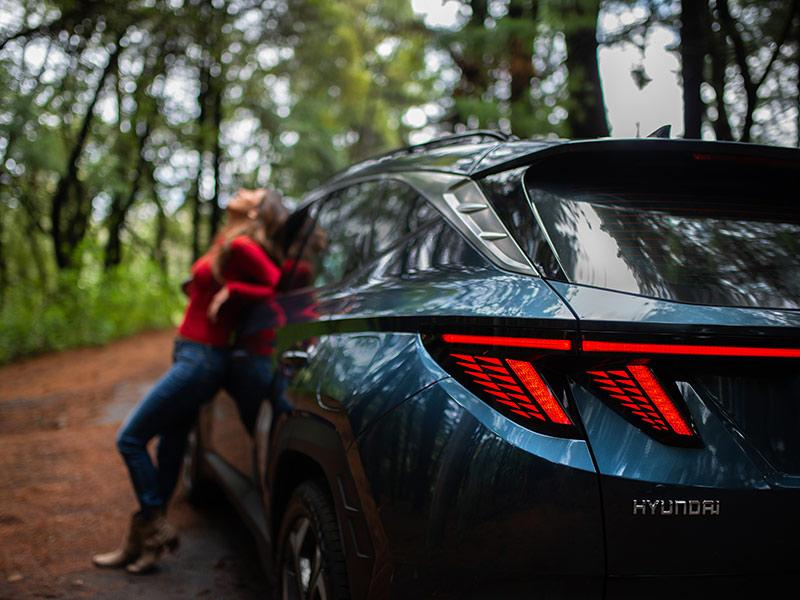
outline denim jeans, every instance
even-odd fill
[[[270,357],[248,353],[242,350],[232,350],[230,360],[228,374],[225,384],[225,389],[235,401],[242,421],[248,432],[252,435],[260,407],[263,400],[271,400],[273,392],[273,371]]]
[[[145,513],[166,506],[175,488],[181,467],[188,434],[196,420],[200,406],[211,399],[224,382],[228,359],[228,350],[180,339],[175,341],[172,367],[155,385],[145,397],[128,416],[117,435],[117,446],[127,466],[141,508]],[[160,435],[157,451],[157,467],[153,462],[147,450],[148,441]]]

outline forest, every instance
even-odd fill
[[[129,0],[0,0],[0,363],[43,351],[104,342],[136,331],[172,325],[184,304],[179,285],[220,226],[227,198],[240,187],[276,186],[291,203],[350,163],[388,149],[467,129],[494,128],[522,137],[596,138],[615,134],[608,119],[598,55],[605,48],[626,48],[644,56],[655,29],[671,32],[682,99],[682,123],[671,124],[682,137],[800,146],[800,0],[380,0]],[[425,4],[451,8],[452,23],[432,25],[425,17]],[[643,63],[633,63],[623,73],[642,89],[653,81]]]

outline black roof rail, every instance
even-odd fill
[[[436,148],[459,144],[470,138],[476,138],[489,141],[502,142],[520,139],[512,134],[508,134],[495,130],[469,130],[462,132],[444,136],[425,142],[394,149],[384,153],[368,157],[333,175],[330,179],[334,180],[358,166],[400,157],[401,156]]]
[[[413,152],[419,150],[458,144],[466,139],[473,138],[485,139],[488,141],[495,141],[502,142],[517,139],[515,136],[495,130],[471,130],[441,137],[425,142],[419,144],[411,145],[403,149],[407,152]]]
[[[418,152],[435,148],[444,147],[461,143],[466,139],[475,138],[484,139],[488,141],[492,141],[503,142],[518,139],[516,136],[495,130],[471,130],[444,136],[425,142],[395,149],[373,158],[383,159],[396,156]]]

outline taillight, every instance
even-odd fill
[[[445,334],[441,337],[445,342],[450,343],[474,345],[525,348],[551,350],[570,350],[572,346],[572,342],[567,339],[534,338],[499,336],[486,336],[451,334]]]
[[[572,406],[570,386],[576,384],[585,387],[628,421],[662,443],[680,446],[695,447],[702,444],[676,383],[677,379],[698,366],[740,359],[775,361],[800,359],[800,348],[764,346],[645,342],[625,340],[578,339],[572,332],[542,336],[504,336],[445,333],[424,338],[430,351],[448,372],[490,406],[508,418],[530,429],[552,435],[575,438],[581,437],[576,409]]]
[[[525,420],[532,420],[559,425],[572,426],[572,422],[558,402],[550,388],[530,362],[506,358],[505,359],[489,356],[476,356],[464,354],[449,354],[456,360],[455,364],[461,367],[464,374],[485,394],[491,397],[491,402],[502,412],[507,411]]]
[[[793,348],[742,346],[701,345],[693,344],[634,343],[626,342],[613,342],[593,340],[584,340],[581,346],[581,351],[589,353],[618,353],[687,356],[716,357],[783,358],[800,358],[800,348]]]
[[[665,389],[648,366],[637,364],[631,364],[621,368],[587,371],[595,392],[627,420],[661,441],[666,443],[680,445],[696,445],[699,441],[690,419],[681,409],[670,393]]]
[[[567,339],[495,336],[478,336],[455,334],[445,334],[438,338],[436,356],[446,369],[461,383],[494,409],[510,419],[530,429],[551,435],[576,438],[581,436],[564,405],[565,392],[562,386],[548,380],[551,375],[546,365],[553,356],[562,354],[571,349],[572,342]]]

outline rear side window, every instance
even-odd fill
[[[307,273],[306,282],[317,287],[333,284],[341,281],[412,233],[436,219],[438,214],[434,208],[412,188],[399,181],[385,180],[364,182],[341,189],[321,200],[311,212],[312,219],[316,215],[316,225],[306,233],[302,248],[297,248],[290,258],[290,264],[297,263],[296,271]],[[303,277],[294,275],[292,288],[301,287]]]
[[[371,227],[372,248],[375,256],[382,253],[401,239],[414,232],[435,219],[438,215],[437,211],[415,190],[404,183],[394,180],[387,180],[382,183],[382,194],[380,202],[375,204],[372,208],[370,216],[372,220]]]
[[[366,182],[337,191],[321,204],[317,219],[317,235],[323,238],[318,251],[313,258],[315,277],[313,281],[315,286],[319,287],[340,281],[353,272],[371,256],[372,252],[370,231],[371,227],[370,213],[380,200],[381,189],[380,182]]]
[[[432,269],[449,268],[473,272],[488,266],[484,257],[470,246],[462,236],[443,218],[430,222],[396,248],[379,259],[369,274],[371,278],[377,280],[396,277],[409,278]]]
[[[798,169],[793,163],[732,157],[674,153],[659,157],[616,156],[597,160],[595,164],[558,163],[531,167],[524,178],[533,210],[544,227],[567,281],[672,300],[705,304],[793,309],[800,307],[800,208],[796,199]]]

